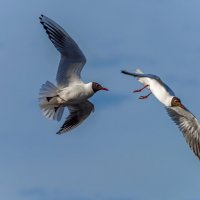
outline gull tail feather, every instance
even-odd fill
[[[64,107],[60,105],[56,105],[55,103],[52,103],[52,101],[57,95],[59,90],[55,85],[48,81],[46,83],[42,85],[39,94],[39,104],[41,109],[44,116],[49,119],[54,120],[60,121],[61,118],[64,110]]]
[[[129,72],[125,70],[121,70],[121,73],[132,76],[137,77],[138,77],[139,74],[144,74],[140,69],[136,69],[135,72]]]
[[[135,70],[135,73],[140,74],[145,74],[141,71],[143,70],[140,70],[139,68]]]
[[[135,77],[139,82],[145,85],[148,85],[149,84],[148,79],[147,77],[144,77],[141,75],[145,74],[141,71],[143,70],[137,69],[136,68],[135,72],[130,72],[123,70],[121,70],[121,73]]]
[[[41,108],[42,112],[45,117],[49,119],[54,120],[60,121],[62,117],[64,109],[65,108],[61,106],[57,107],[50,105],[43,105]]]

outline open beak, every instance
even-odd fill
[[[101,90],[108,91],[110,91],[106,88],[101,88]]]

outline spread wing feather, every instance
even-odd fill
[[[169,115],[178,127],[183,134],[187,142],[192,150],[199,159],[200,159],[200,126],[198,121],[196,118],[189,110],[180,108],[181,107],[166,107],[166,109]]]
[[[85,101],[84,103],[77,104],[72,106],[68,106],[69,111],[70,113],[66,120],[60,129],[57,133],[57,134],[61,134],[65,132],[69,131],[73,129],[79,125],[89,116],[92,111],[94,111],[94,105],[90,102],[89,101]]]
[[[49,38],[52,42],[61,55],[61,59],[59,65],[56,79],[57,81],[58,86],[61,88],[65,87],[76,81],[77,82],[82,82],[81,80],[81,76],[80,74],[83,67],[86,62],[86,59],[84,55],[76,43],[69,35],[66,31],[55,22],[49,18],[41,14],[40,21],[47,33]]]

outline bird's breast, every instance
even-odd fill
[[[151,91],[158,100],[166,106],[170,106],[171,104],[172,95],[167,89],[164,85],[155,80],[156,81],[151,81],[150,85],[150,89]]]
[[[64,101],[63,103],[67,105],[68,104],[74,104],[79,103],[85,101],[91,96],[92,96],[88,91],[83,88],[85,87],[82,87],[78,85],[79,86],[75,86],[63,89],[60,93],[59,95],[62,100]]]

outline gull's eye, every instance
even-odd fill
[[[175,103],[180,103],[181,101],[179,99],[175,99]]]

